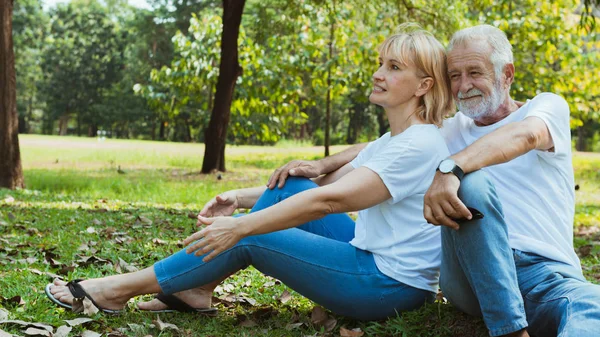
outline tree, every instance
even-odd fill
[[[213,109],[208,127],[205,133],[205,152],[202,169],[202,173],[209,173],[214,170],[225,171],[225,148],[227,133],[231,110],[231,104],[233,97],[237,78],[241,75],[242,71],[238,61],[238,38],[245,0],[223,0],[223,28],[221,40],[221,51],[219,71],[219,77],[217,82]]]
[[[24,182],[21,164],[18,136],[18,118],[16,100],[16,85],[15,62],[12,37],[12,22],[13,0],[0,1],[0,111],[0,187],[5,187],[11,189],[24,187]]]

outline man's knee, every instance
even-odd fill
[[[487,173],[481,170],[477,170],[464,176],[459,189],[458,195],[461,200],[466,206],[473,207],[481,211],[485,214],[485,210],[491,208],[501,211],[501,204],[493,184]]]

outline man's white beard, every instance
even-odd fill
[[[493,90],[490,95],[484,95],[479,89],[473,88],[464,94],[459,91],[458,96],[457,105],[460,111],[468,117],[474,120],[478,120],[482,118],[492,116],[498,109],[502,103],[504,96],[504,90],[502,89],[500,81],[495,81]],[[477,95],[481,95],[481,99],[476,99],[464,101],[461,98],[471,97]]]

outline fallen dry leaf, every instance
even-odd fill
[[[285,329],[289,331],[293,330],[294,329],[298,328],[304,324],[305,323],[300,322],[298,323],[290,323],[285,326]]]
[[[333,318],[328,316],[324,308],[317,306],[312,309],[311,315],[311,321],[315,326],[324,328],[326,332],[332,331],[337,323],[337,320]]]
[[[578,251],[578,255],[581,257],[586,257],[590,255],[593,248],[593,246],[588,244],[588,245],[581,246]]]
[[[164,240],[162,240],[158,238],[154,238],[153,240],[152,238],[152,242],[157,245],[166,245],[168,242]]]
[[[95,229],[95,228],[90,226],[90,228],[89,226],[86,230],[86,232],[90,234],[94,234],[97,233]]]
[[[320,324],[326,320],[327,320],[328,316],[324,308],[323,308],[319,306],[315,306],[312,311],[311,314],[311,322],[314,324]]]
[[[94,315],[99,312],[99,309],[86,297],[82,300],[74,299],[73,302],[72,308],[73,312],[78,313],[82,313],[86,315],[90,316]]]
[[[97,219],[93,219],[92,222],[95,225],[99,226],[103,225],[103,222]]]
[[[162,322],[159,316],[157,314],[157,319],[152,322],[157,326],[157,328],[161,331],[168,329],[171,329],[177,331],[179,331],[179,327],[176,326],[176,325],[169,323]]]
[[[11,203],[15,201],[14,197],[13,197],[9,195],[7,195],[3,201],[6,203]]]
[[[360,337],[364,335],[364,331],[363,333],[360,328],[356,328],[351,330],[349,330],[343,327],[341,327],[340,330],[340,337]]]
[[[100,334],[89,330],[85,330],[81,335],[81,337],[99,337],[102,335]]]
[[[0,321],[4,321],[4,320],[8,319],[9,316],[9,312],[6,310],[2,308],[0,308]]]
[[[71,331],[72,329],[71,327],[63,325],[64,326],[60,326],[53,335],[53,337],[67,337]]]
[[[25,330],[24,332],[25,334],[31,336],[43,336],[50,337],[52,336],[51,332],[47,331],[48,330],[33,328],[31,327]]]
[[[94,321],[93,319],[89,318],[75,318],[77,319],[69,320],[65,320],[65,321],[70,327],[74,327],[80,325],[93,321]]]
[[[0,324],[14,324],[19,325],[25,327],[34,327],[40,329],[46,330],[50,332],[54,331],[53,330],[53,327],[49,325],[38,323],[27,322],[19,320],[2,320],[1,322],[0,320]]]
[[[279,301],[284,304],[293,298],[292,297],[292,296],[288,290],[284,290],[284,291],[278,298]]]
[[[124,261],[123,259],[119,258],[118,262],[115,265],[115,269],[118,273],[122,273],[122,271],[131,272],[135,272],[139,270],[138,268]]]

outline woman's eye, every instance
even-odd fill
[[[398,66],[394,65],[392,65],[392,69],[395,70],[399,70],[400,68]]]
[[[380,67],[384,64],[382,62],[378,62],[379,67]]]

